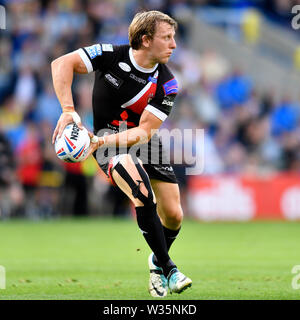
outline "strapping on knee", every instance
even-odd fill
[[[119,162],[114,166],[114,168],[122,178],[126,181],[130,188],[131,188],[133,197],[139,199],[144,205],[145,206],[151,206],[154,204],[152,190],[150,182],[148,177],[146,173],[139,163],[135,163],[135,165],[140,175],[142,180],[136,180],[135,182],[123,165]],[[148,196],[145,196],[141,191],[139,186],[143,183],[148,192]]]

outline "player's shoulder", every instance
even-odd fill
[[[115,55],[120,55],[125,54],[127,53],[129,49],[129,45],[117,45],[110,43],[99,43],[86,47],[84,47],[85,50],[92,59],[96,57],[97,56],[110,55],[114,56]]]
[[[116,52],[121,52],[119,53],[123,52],[126,53],[128,52],[130,47],[128,46],[130,45],[125,44],[121,45],[111,44],[112,48],[112,50]],[[103,44],[102,45],[103,47]]]
[[[170,79],[175,78],[172,72],[169,67],[165,64],[159,64],[159,66],[160,76],[166,79]]]
[[[125,56],[123,55],[127,56],[129,51],[129,45],[114,45],[116,44],[110,46],[112,46],[112,53],[113,53],[119,56]]]
[[[126,61],[128,60],[129,52],[129,45],[123,44],[125,45],[117,45],[113,44],[112,47],[111,57],[115,62],[122,61]]]
[[[161,64],[159,65],[160,77],[160,82],[162,85],[165,95],[176,94],[178,93],[178,83],[176,78],[170,69],[166,64]]]

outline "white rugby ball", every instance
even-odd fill
[[[80,130],[76,124],[73,123],[66,126],[60,138],[57,137],[55,143],[55,151],[58,158],[65,162],[78,162],[82,161],[85,157],[89,147],[90,143],[90,138],[86,129]]]

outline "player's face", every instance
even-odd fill
[[[167,63],[173,51],[176,47],[176,43],[174,38],[175,34],[175,32],[174,27],[173,27],[169,24],[165,22],[159,22],[156,27],[156,31],[154,36],[150,43],[149,50],[150,48],[151,56],[155,63]]]

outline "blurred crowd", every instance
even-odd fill
[[[54,59],[70,51],[99,42],[119,44],[126,44],[128,23],[139,9],[157,9],[179,18],[180,25],[178,32],[177,47],[169,65],[179,81],[180,90],[175,109],[162,127],[186,129],[205,128],[204,174],[230,173],[235,174],[267,174],[282,170],[300,172],[300,162],[299,101],[293,101],[287,96],[277,97],[275,87],[261,93],[246,73],[236,66],[230,65],[221,52],[208,51],[201,54],[191,51],[186,44],[188,25],[183,18],[182,10],[209,3],[206,1],[162,1],[158,0],[146,1],[100,1],[59,0],[55,1],[11,0],[0,3],[5,6],[7,15],[6,30],[0,30],[0,218],[11,216],[50,217],[61,214],[99,214],[112,212],[116,214],[124,213],[120,197],[99,170],[93,159],[77,164],[65,164],[56,157],[51,140],[52,133],[61,112],[52,84],[50,64]],[[85,126],[92,130],[91,95],[94,75],[75,76],[73,84],[74,102]],[[188,178],[182,171],[183,166],[176,166],[180,181],[184,186]]]

